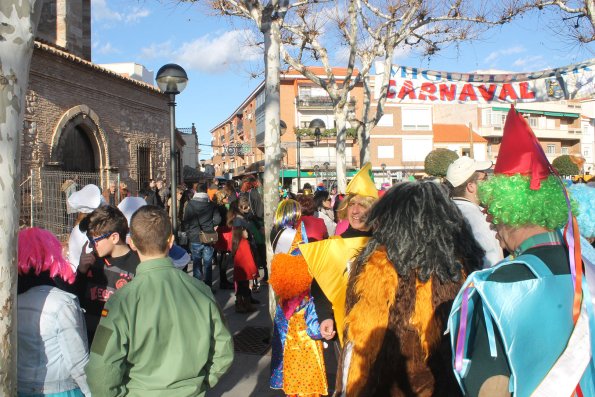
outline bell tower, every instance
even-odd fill
[[[38,28],[37,37],[42,40],[62,48],[75,55],[87,60],[91,61],[91,0],[45,0],[43,5],[41,17]]]

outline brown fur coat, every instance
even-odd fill
[[[462,395],[453,374],[448,336],[443,335],[452,302],[462,284],[453,282],[442,283],[435,276],[425,283],[420,283],[414,273],[405,278],[398,276],[384,249],[380,248],[373,252],[363,264],[355,263],[350,275],[347,296],[345,341],[353,346],[346,385],[342,384],[345,350],[342,355],[337,376],[337,396],[344,392],[347,397],[395,396],[443,396],[454,397]]]

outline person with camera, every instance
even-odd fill
[[[189,200],[185,207],[182,226],[187,235],[190,247],[193,264],[193,276],[204,281],[210,288],[212,284],[212,265],[214,250],[214,245],[218,239],[216,228],[221,222],[220,212],[216,210],[216,204],[209,200],[207,192],[207,186],[204,184],[200,184],[191,200]]]

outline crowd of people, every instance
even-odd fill
[[[235,290],[235,311],[239,316],[263,308],[254,294],[267,282],[276,295],[273,321],[270,387],[290,396],[414,396],[595,396],[595,279],[595,188],[585,185],[568,186],[550,165],[528,124],[512,107],[507,119],[497,164],[462,157],[450,164],[444,181],[406,181],[379,192],[371,177],[370,164],[364,165],[340,195],[323,186],[305,186],[296,195],[282,189],[269,237],[274,255],[268,273],[264,226],[264,208],[259,180],[251,175],[236,186],[231,180],[221,187],[216,181],[172,188],[170,192],[160,180],[140,191],[139,197],[116,194],[115,183],[103,191],[91,184],[69,194],[68,207],[79,214],[69,240],[67,256],[56,237],[44,229],[28,228],[19,232],[18,391],[21,396],[145,396],[160,395],[201,396],[221,378],[233,361],[233,340],[213,294],[218,290]],[[338,363],[335,385],[328,384],[324,348],[330,348]],[[171,199],[177,199],[179,234],[173,237],[170,219]]]

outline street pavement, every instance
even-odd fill
[[[282,391],[269,389],[271,350],[269,346],[264,355],[252,354],[237,351],[238,347],[236,344],[236,350],[232,366],[215,387],[207,392],[207,397],[217,397],[221,396],[238,397],[280,397],[285,395]],[[233,290],[219,290],[218,269],[214,269],[213,276],[214,295],[223,312],[232,335],[236,335],[246,327],[267,327],[272,331],[272,323],[268,309],[268,284],[263,283],[260,292],[254,294],[254,298],[258,299],[261,303],[255,306],[257,312],[245,314],[235,312],[235,296]],[[336,362],[331,347],[325,350],[325,359],[327,363],[327,371],[329,378],[329,386],[334,384],[336,369]],[[231,270],[228,275],[228,279],[232,280]]]

